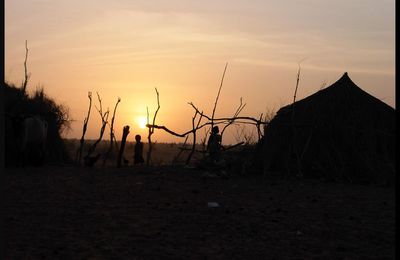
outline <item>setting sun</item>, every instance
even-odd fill
[[[144,129],[146,128],[147,120],[145,116],[138,116],[136,119],[136,121],[140,129]]]

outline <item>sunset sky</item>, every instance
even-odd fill
[[[25,39],[29,47],[28,69],[31,74],[28,90],[32,91],[38,86],[43,86],[47,94],[58,102],[69,107],[71,116],[74,120],[71,131],[63,135],[69,138],[79,138],[82,133],[82,126],[88,105],[87,91],[99,92],[103,100],[103,107],[113,109],[117,99],[121,98],[115,122],[117,139],[121,138],[123,125],[131,125],[131,133],[128,139],[132,142],[136,133],[146,136],[146,131],[139,127],[146,116],[146,105],[152,115],[157,107],[155,86],[160,93],[161,108],[157,119],[158,124],[167,126],[178,133],[191,129],[193,110],[187,103],[191,101],[206,113],[211,114],[225,64],[229,63],[216,114],[217,117],[232,116],[242,96],[247,105],[241,115],[256,117],[269,110],[278,108],[291,102],[296,81],[296,74],[300,61],[302,70],[297,99],[301,99],[334,82],[347,70],[350,77],[359,87],[395,108],[395,0],[389,0],[304,0],[202,1],[156,0],[152,1],[118,0],[111,1],[99,0],[5,0],[5,80],[19,85],[24,77]],[[89,122],[87,137],[95,139],[99,134],[100,117],[94,109]],[[157,130],[153,139],[159,142],[184,141]],[[232,132],[223,142],[236,143]]]

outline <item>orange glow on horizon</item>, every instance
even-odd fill
[[[5,0],[5,80],[19,85],[24,79],[25,39],[28,46],[27,69],[30,76],[27,90],[30,94],[39,86],[43,86],[46,94],[70,110],[71,129],[63,133],[64,138],[81,138],[83,125],[89,107],[88,90],[93,92],[93,105],[86,135],[86,139],[98,139],[101,126],[101,120],[94,106],[99,107],[96,92],[101,96],[104,111],[109,107],[112,114],[117,97],[122,98],[116,113],[114,129],[117,139],[121,138],[123,126],[129,125],[131,133],[127,140],[134,140],[134,134],[148,135],[146,111],[147,106],[151,123],[157,107],[157,99],[154,88],[158,88],[161,108],[157,115],[155,123],[166,127],[177,133],[185,133],[192,129],[193,108],[187,102],[192,102],[207,115],[211,116],[225,64],[228,65],[216,111],[215,117],[229,117],[233,115],[241,98],[247,105],[240,115],[256,118],[290,103],[292,99],[299,62],[301,61],[301,75],[296,99],[299,100],[315,93],[324,85],[329,86],[337,80],[347,71],[352,80],[363,90],[395,108],[395,1],[369,1],[363,6],[357,1],[315,1],[306,5],[299,2],[289,4],[284,1],[257,1],[251,4],[244,1],[185,1],[185,5],[178,1],[156,1],[151,5],[146,1],[110,1],[98,0],[95,5],[90,1],[79,1],[79,11],[73,1],[59,0],[56,4],[51,1],[17,0]],[[160,142],[184,142],[184,138],[174,136],[158,128],[154,133],[153,140]],[[226,135],[223,143],[236,143],[234,136]],[[198,133],[204,135],[204,128]]]

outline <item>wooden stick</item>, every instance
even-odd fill
[[[111,122],[110,127],[110,144],[109,148],[104,157],[103,164],[104,167],[105,165],[107,160],[112,151],[114,144],[113,142],[115,138],[114,133],[114,123],[117,107],[121,100],[118,96],[118,98],[117,103],[115,105]]]
[[[178,160],[183,151],[187,149],[187,150],[190,148],[186,148],[186,144],[189,136],[186,136],[185,140],[181,148],[179,148],[180,150],[176,156],[174,158],[172,163],[175,164],[176,164],[176,163]]]
[[[129,125],[127,125],[123,127],[123,133],[122,137],[121,144],[118,156],[117,163],[117,167],[120,168],[125,146],[127,137],[130,131],[129,130]]]
[[[259,122],[257,119],[249,117],[239,117],[235,118],[223,118],[215,119],[213,120],[218,122],[213,124],[228,124],[231,119],[237,123],[246,124],[257,125],[257,123],[266,125],[269,122],[262,122],[264,121]],[[187,135],[192,133],[204,127],[212,124],[211,121],[210,121],[200,125],[194,129],[188,131],[181,134],[175,132],[171,130],[165,126],[160,125],[156,125],[146,124],[146,127],[149,128],[159,129],[163,130],[172,135],[179,137],[186,137]],[[203,115],[203,112],[199,112],[200,115]],[[239,120],[249,120],[247,121],[237,121]]]
[[[294,95],[293,103],[295,103],[297,93],[298,85],[299,85],[300,73],[301,69],[300,64],[299,64],[297,76],[296,85]]]
[[[79,167],[81,163],[81,161],[82,153],[84,145],[84,141],[85,134],[87,130],[87,126],[89,119],[91,110],[92,102],[92,92],[88,92],[89,104],[88,112],[87,115],[84,120],[82,138],[81,136],[80,142],[80,146],[77,151],[76,159],[76,163]]]
[[[100,142],[102,139],[106,126],[108,122],[109,111],[107,108],[107,110],[104,114],[102,111],[102,104],[101,99],[99,94],[97,93],[100,108],[98,108],[96,107],[99,113],[101,118],[102,124],[100,131],[100,135],[98,139],[95,142],[89,149],[87,155],[86,154],[85,158],[90,158],[91,155],[95,150],[97,146]]]
[[[216,99],[213,110],[211,120],[211,127],[212,129],[214,125],[213,121],[215,113],[215,112],[217,105],[220,94],[220,93],[223,83],[224,78],[226,71],[228,63],[226,63],[222,77],[220,85]]]
[[[248,120],[253,122],[257,124],[257,123],[262,124],[267,124],[270,122],[268,121],[261,121],[252,117],[240,117],[238,116],[234,118],[214,118],[213,121],[221,123],[220,121],[240,120]],[[192,106],[192,108],[205,118],[211,121],[212,118],[209,116],[200,111],[192,102],[187,103]]]
[[[28,50],[29,52],[27,45],[27,41],[26,39],[25,44],[26,52],[24,64],[25,72],[25,77],[22,88],[24,93],[25,93],[29,78],[29,76],[27,70],[27,66]]]
[[[148,143],[149,147],[147,152],[146,165],[149,166],[151,161],[152,147],[151,137],[154,132],[155,127],[149,127],[148,138]],[[157,88],[155,88],[156,93],[157,97],[157,104],[158,106],[155,112],[153,119],[153,126],[155,125],[156,117],[160,108],[159,95]],[[149,112],[147,107],[147,122],[149,122]]]
[[[193,140],[192,147],[191,151],[186,161],[186,165],[188,165],[189,164],[192,157],[195,151],[196,139],[196,132],[202,119],[202,118],[201,114],[200,117],[198,121],[196,127],[195,125],[195,121],[197,114],[198,116],[197,110],[193,118],[192,119],[193,136]]]
[[[301,67],[300,66],[300,62],[299,65],[297,75],[296,85],[294,93],[294,97],[292,105],[292,113],[291,120],[292,128],[291,126],[292,132],[292,138],[291,142],[293,151],[295,153],[297,166],[298,174],[300,176],[302,176],[301,167],[301,160],[297,150],[295,146],[296,134],[296,130],[294,126],[295,110],[295,102],[298,88],[300,76]],[[290,156],[290,155],[291,154],[287,155]]]

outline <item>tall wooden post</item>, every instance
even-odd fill
[[[129,133],[129,127],[128,125],[123,127],[123,133],[122,137],[121,144],[118,156],[117,163],[117,164],[118,169],[121,165],[121,162],[123,155],[126,142],[127,137]]]

